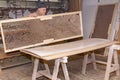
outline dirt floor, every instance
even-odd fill
[[[69,73],[71,80],[104,80],[105,68],[105,66],[103,65],[97,64],[98,68],[98,70],[93,70],[93,69],[92,65],[88,65],[87,69],[87,73],[86,75],[82,75],[81,72],[82,63],[83,57],[76,55],[78,56],[75,56],[69,59],[69,63],[67,65],[69,72]],[[30,63],[28,64],[16,67],[3,70],[2,74],[0,76],[0,80],[31,80],[32,71],[33,65],[32,67],[32,63]],[[110,78],[110,80],[120,80],[120,76],[118,77],[116,77],[114,73],[113,73]],[[61,77],[61,80],[65,80],[62,72],[62,69],[60,69],[59,76],[60,79]],[[44,77],[41,77],[36,80],[50,80]],[[54,63],[53,62],[49,62],[50,64],[50,68],[52,72],[53,66],[54,65],[50,63]],[[18,63],[17,59],[16,61],[12,61],[15,63],[17,62]],[[24,59],[22,61],[26,60],[28,59]],[[43,69],[43,65],[42,67],[40,63],[40,65]],[[1,66],[3,66],[2,64],[4,63],[2,63]],[[6,63],[7,65],[7,62]]]

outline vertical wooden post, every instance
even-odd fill
[[[67,68],[66,63],[62,63],[61,62],[63,71],[65,78],[65,80],[70,80]]]
[[[86,69],[88,61],[88,54],[87,54],[85,55],[84,56],[84,57],[82,69],[82,74],[84,74],[85,76],[86,70]]]
[[[96,71],[97,69],[95,56],[95,53],[93,52],[91,55],[91,56],[93,67]]]
[[[109,80],[110,74],[111,73],[115,71],[117,76],[119,75],[119,70],[120,68],[118,63],[118,59],[117,52],[114,50],[118,50],[116,49],[120,47],[120,46],[118,46],[114,45],[110,47],[110,50],[108,54],[107,66],[105,75],[105,79],[103,80]],[[112,59],[114,62],[114,64],[112,64]]]
[[[118,70],[116,70],[116,75],[119,76],[120,74],[119,69],[119,65],[118,58],[117,51],[114,51],[114,63],[118,68]]]
[[[109,80],[110,72],[112,60],[113,54],[113,49],[111,47],[108,55],[107,65],[105,75],[105,79],[103,80]]]
[[[60,64],[60,59],[56,59],[58,60],[55,60],[55,64],[52,77],[52,80],[57,80],[58,73]]]
[[[44,63],[45,67],[45,69],[46,69],[49,76],[51,75],[50,70],[48,64]]]
[[[34,63],[33,73],[32,76],[32,80],[36,80],[37,76],[37,72],[39,63],[39,59],[35,58]]]

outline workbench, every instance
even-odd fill
[[[105,80],[109,80],[110,73],[116,71],[117,75],[119,75],[119,66],[118,62],[117,53],[113,53],[115,52],[112,50],[116,49],[112,46],[119,42],[107,40],[105,39],[92,38],[90,39],[81,40],[77,41],[71,42],[60,44],[49,46],[36,47],[34,48],[20,50],[23,52],[27,54],[29,54],[35,57],[34,66],[33,74],[32,76],[32,80],[37,80],[35,79],[41,76],[45,76],[51,79],[52,80],[58,80],[57,76],[58,76],[59,69],[60,65],[61,62],[62,66],[62,67],[65,78],[65,80],[70,80],[66,64],[68,61],[67,62],[68,56],[70,56],[78,54],[84,54],[86,52],[93,51],[101,48],[110,47],[111,49],[111,50],[108,54],[108,59],[106,71],[105,78]],[[42,59],[46,61],[55,60],[55,64],[53,72],[53,74],[50,73],[49,70],[50,72],[48,65],[45,63],[46,70],[40,71],[36,71],[38,70],[39,60],[40,59]],[[86,70],[86,67],[87,63],[86,59],[89,59],[87,58],[86,57],[83,63],[82,73],[84,74]],[[91,59],[95,69],[96,69],[96,62],[94,54]],[[116,66],[110,67],[113,65],[112,62],[111,63],[113,57],[115,57],[114,59],[115,63],[113,64]]]
[[[61,80],[57,77],[58,75],[60,64],[62,65],[63,71],[65,78],[65,80],[70,80],[66,64],[69,61],[67,60],[69,56],[80,54],[84,54],[86,52],[93,51],[97,49],[108,47],[110,48],[110,51],[108,53],[108,58],[106,72],[105,76],[105,80],[109,80],[110,74],[110,73],[114,71],[119,75],[119,67],[118,60],[117,56],[116,49],[119,49],[119,44],[116,48],[116,44],[119,43],[119,42],[106,39],[94,38],[86,39],[75,41],[68,42],[65,40],[69,40],[83,37],[83,33],[82,18],[81,11],[77,11],[79,12],[73,12],[58,14],[42,16],[25,18],[16,19],[6,20],[0,21],[0,25],[2,38],[3,42],[4,50],[5,53],[9,52],[18,51],[18,50],[25,53],[26,54],[28,54],[35,58],[33,71],[32,80],[37,80],[35,79],[43,75],[53,80]],[[53,74],[50,73],[49,67],[47,63],[44,63],[45,67],[45,70],[43,71],[37,71],[40,58],[41,59],[45,61],[55,60],[54,71],[53,69]],[[88,63],[88,55],[85,55],[85,57],[83,63],[82,73],[85,74],[87,65],[90,62],[92,62],[94,66],[94,69],[96,69],[96,62],[94,53],[91,53],[92,56],[91,61],[90,59]],[[26,30],[21,33],[17,32],[17,33],[12,30],[14,29],[18,30],[19,29],[24,29]],[[53,43],[64,41],[67,43],[55,44]],[[114,64],[112,64],[112,60],[114,60]],[[53,44],[54,45],[49,45],[49,44]]]

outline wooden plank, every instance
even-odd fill
[[[118,5],[116,2],[115,4],[111,4],[99,5],[97,11],[96,16],[95,23],[93,27],[93,29],[90,35],[91,38],[97,38],[110,39],[110,40],[114,38],[115,36],[114,32],[113,34],[112,32],[115,26],[114,27],[116,15],[117,13]],[[103,54],[105,49],[98,49],[100,50],[96,50],[95,53],[98,53]]]
[[[66,13],[51,15],[41,16],[33,18],[24,18],[16,19],[6,20],[0,21],[1,25],[1,31],[4,48],[5,53],[6,52],[10,52],[23,49],[26,48],[33,47],[45,44],[61,41],[71,39],[78,38],[83,36],[82,23],[81,12],[69,12],[71,13]],[[18,31],[21,30],[23,31]]]
[[[31,55],[37,57],[41,58],[45,60],[50,60],[63,57],[68,56],[74,55],[82,53],[91,51],[102,48],[109,46],[113,44],[117,43],[119,42],[112,41],[101,39],[86,39],[88,40],[83,40],[71,42],[70,43],[60,44],[54,45],[49,47],[49,46],[32,48],[28,49],[20,50],[23,52]],[[46,54],[48,55],[45,55]]]
[[[102,5],[98,6],[98,9],[96,17],[95,25],[93,26],[95,26],[94,29],[94,30],[91,37],[94,38],[102,38],[107,39],[108,37],[108,33],[110,25],[112,22],[112,18],[114,13],[115,5],[116,4],[113,4],[109,5]]]

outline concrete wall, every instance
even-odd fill
[[[97,8],[97,0],[83,0],[83,15],[82,13],[83,17],[83,28],[84,34],[84,38],[88,38],[89,35],[91,31],[95,18],[95,16]]]

